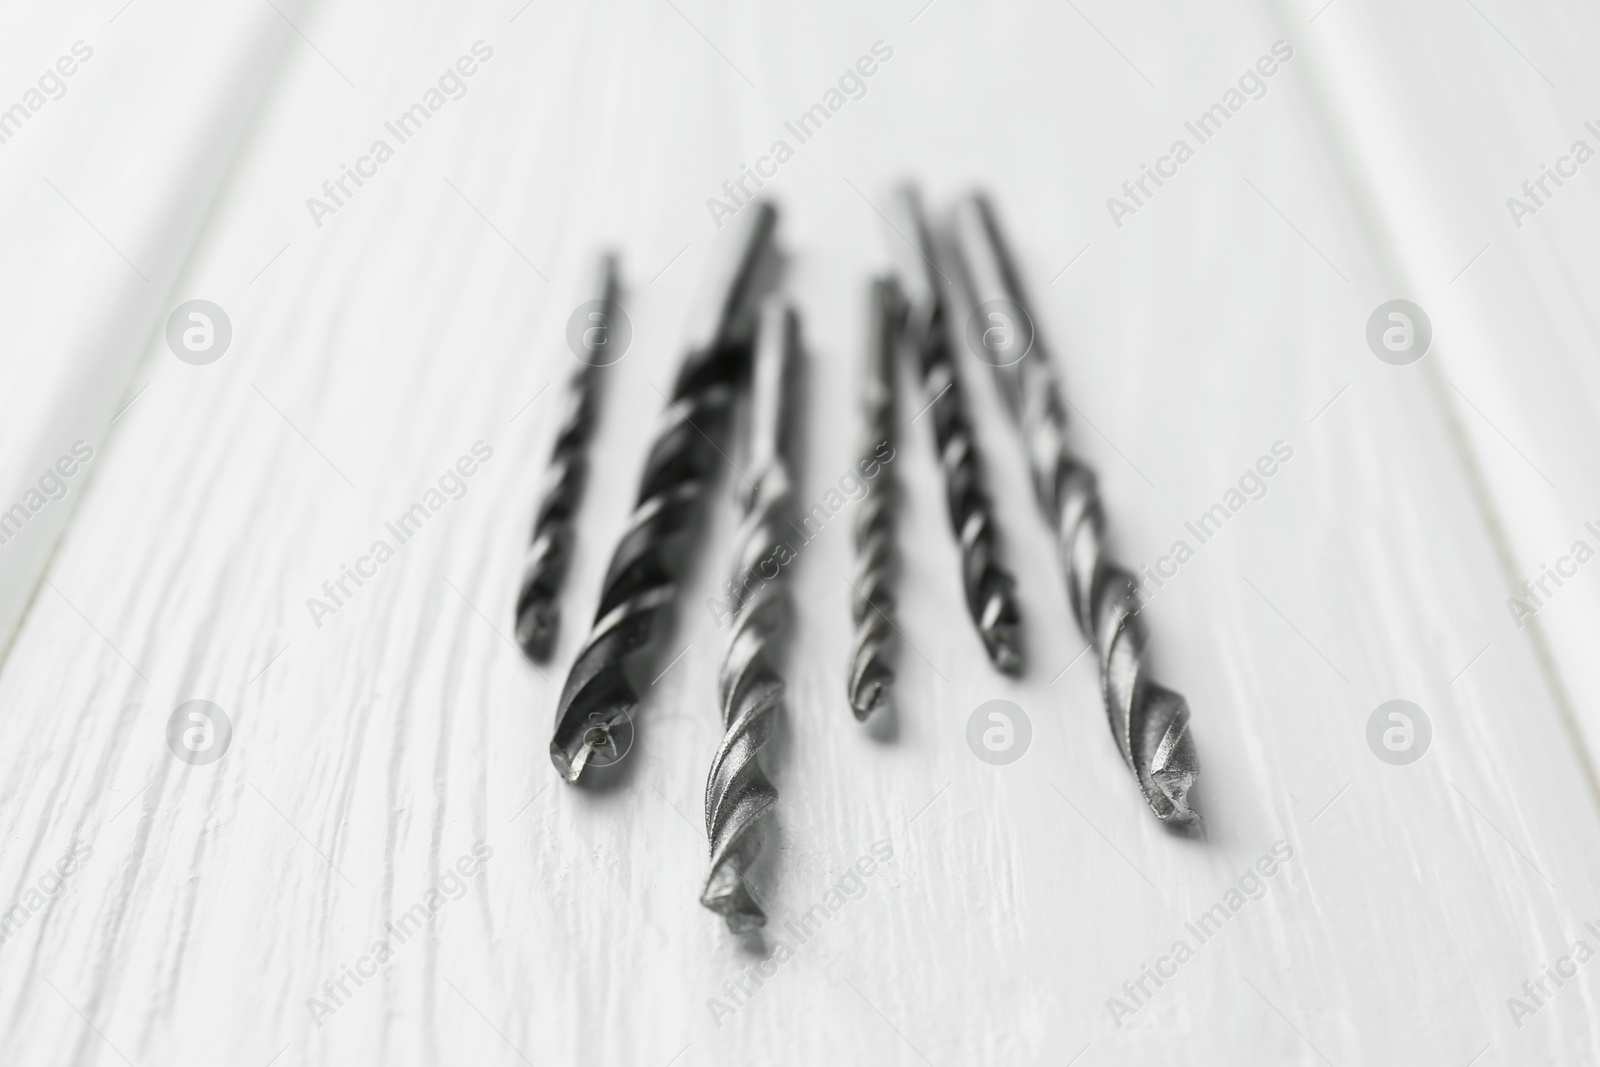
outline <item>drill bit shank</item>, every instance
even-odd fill
[[[710,281],[711,301],[699,319],[645,463],[635,507],[608,567],[591,633],[568,673],[557,709],[549,756],[566,781],[577,782],[595,753],[616,755],[616,731],[624,728],[639,697],[628,672],[633,661],[654,649],[658,620],[670,610],[676,598],[682,541],[696,519],[710,475],[721,454],[715,443],[749,359],[753,336],[759,273],[776,225],[776,209],[764,203],[739,214]]]
[[[1080,629],[1097,653],[1103,701],[1115,741],[1153,812],[1163,821],[1184,822],[1196,817],[1186,798],[1200,768],[1189,729],[1189,711],[1184,697],[1149,680],[1144,660],[1145,635],[1135,577],[1108,559],[1103,546],[1105,520],[1095,475],[1068,450],[1064,401],[997,218],[987,199],[978,194],[963,203],[957,211],[957,239],[974,306],[989,300],[1009,300],[1013,311],[1027,322],[1009,324],[1029,332],[1032,350],[1007,366],[995,361],[1009,409],[1024,439],[1037,499],[1056,535],[1058,557],[1065,572],[1071,608]]]
[[[795,312],[775,296],[764,306],[753,381],[749,483],[739,493],[744,514],[735,539],[731,585],[735,603],[732,626],[719,671],[719,693],[724,736],[712,762],[705,794],[705,813],[712,865],[701,899],[706,907],[723,915],[731,931],[742,933],[765,924],[765,915],[752,896],[745,878],[761,847],[759,821],[776,802],[778,794],[758,762],[759,752],[771,736],[783,702],[784,682],[774,662],[775,646],[788,622],[789,600],[783,567],[788,549],[784,539],[792,503],[792,486],[788,463],[787,388],[798,347],[798,320]]]

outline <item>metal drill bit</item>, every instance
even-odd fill
[[[754,333],[760,273],[776,224],[776,210],[760,203],[742,209],[720,251],[727,256],[712,269],[704,318],[690,333],[691,342],[647,457],[634,510],[610,561],[590,635],[569,670],[558,705],[549,753],[556,768],[569,782],[577,782],[595,753],[617,758],[617,732],[628,728],[638,694],[628,673],[633,661],[654,649],[658,619],[670,610],[676,598],[682,544],[696,517],[713,467],[723,456],[713,437],[719,433],[749,359]]]
[[[1115,740],[1155,815],[1164,821],[1183,822],[1198,817],[1186,800],[1200,767],[1189,729],[1189,710],[1184,698],[1147,678],[1143,651],[1146,639],[1135,577],[1106,558],[1103,543],[1105,518],[1094,473],[1068,451],[1065,398],[1057,383],[996,214],[981,193],[963,202],[957,210],[956,233],[974,307],[992,300],[1010,301],[1011,309],[999,306],[1002,319],[1013,313],[1021,321],[1005,323],[1021,345],[1031,340],[1031,349],[990,360],[997,368],[1008,405],[1024,440],[1038,501],[1056,534],[1058,557],[1066,575],[1069,600],[1082,634],[1096,649],[1104,705]]]
[[[857,507],[854,531],[856,566],[852,582],[852,611],[855,628],[848,669],[848,696],[856,720],[865,721],[874,711],[891,706],[894,669],[890,660],[892,620],[895,604],[892,585],[897,561],[894,543],[894,514],[898,505],[896,480],[884,465],[894,456],[895,381],[894,353],[899,343],[905,308],[899,289],[892,278],[875,279],[871,289],[868,344],[862,406],[864,427],[858,461],[863,474],[874,466],[881,468],[879,481]]]
[[[775,804],[778,794],[758,762],[758,753],[772,735],[783,700],[784,682],[773,661],[774,648],[787,624],[790,604],[783,567],[791,551],[785,539],[793,503],[788,461],[787,395],[793,366],[798,357],[798,316],[776,295],[764,305],[753,378],[749,481],[739,492],[744,515],[735,539],[731,586],[734,603],[732,627],[719,670],[719,696],[725,734],[710,768],[705,795],[706,827],[710,843],[711,869],[700,902],[723,916],[732,932],[742,933],[765,924],[765,914],[752,897],[744,877],[761,849],[758,821]]]
[[[595,325],[585,332],[587,358],[581,357],[564,393],[562,414],[534,523],[516,604],[515,627],[517,641],[530,660],[541,663],[549,657],[559,630],[560,595],[570,560],[574,516],[583,496],[587,470],[587,447],[595,419],[595,367],[605,360],[604,346],[610,342],[613,314],[618,295],[617,259],[612,253],[601,257],[599,280],[601,310],[594,315]]]
[[[969,612],[994,666],[1008,673],[1021,672],[1020,623],[1012,573],[999,562],[998,540],[991,502],[983,486],[982,460],[970,424],[955,360],[956,334],[945,289],[952,284],[933,263],[936,251],[917,189],[908,185],[899,192],[901,211],[912,232],[908,238],[921,262],[902,255],[901,279],[911,304],[910,330],[922,382],[927,414],[931,414],[934,438],[944,477],[950,522],[960,547],[964,591]]]

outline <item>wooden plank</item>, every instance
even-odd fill
[[[1344,135],[1359,158],[1387,161],[1371,182],[1370,208],[1392,243],[1392,256],[1408,290],[1430,311],[1437,340],[1431,368],[1496,520],[1501,579],[1473,612],[1473,625],[1490,656],[1511,645],[1525,645],[1542,660],[1592,764],[1600,737],[1594,709],[1600,690],[1587,662],[1600,632],[1600,600],[1572,552],[1577,540],[1600,549],[1600,538],[1586,527],[1597,514],[1587,458],[1596,447],[1594,330],[1575,295],[1597,268],[1586,237],[1594,229],[1600,194],[1571,157],[1576,141],[1600,152],[1600,135],[1590,128],[1594,73],[1583,46],[1597,35],[1594,13],[1577,5],[1552,8],[1535,21],[1509,7],[1481,4],[1447,20],[1414,5],[1388,5],[1381,9],[1352,7],[1317,22]],[[1558,184],[1547,171],[1562,160],[1579,174]],[[1428,45],[1402,59],[1405,39]]]
[[[561,1062],[966,1062],[1468,1062],[1575,1057],[1592,1042],[1590,985],[1570,982],[1518,1028],[1505,1003],[1580,936],[1593,884],[1594,796],[1534,649],[1511,641],[1479,659],[1474,622],[1496,607],[1502,570],[1436,387],[1367,353],[1359,329],[1392,285],[1393,260],[1345,173],[1297,40],[1265,13],[1147,13],[1096,5],[994,20],[954,5],[904,11],[462,7],[395,18],[345,3],[301,26],[362,88],[351,97],[312,56],[289,60],[185,271],[236,323],[235,351],[198,370],[149,345],[141,373],[152,384],[126,416],[54,560],[1,673],[0,900],[21,900],[75,840],[94,851],[0,949],[0,1003],[8,1062]],[[1150,820],[1113,748],[1012,436],[986,377],[969,376],[1028,627],[1029,674],[1015,683],[993,675],[965,619],[924,419],[892,464],[909,491],[898,733],[879,741],[855,725],[844,702],[849,516],[841,512],[799,553],[790,705],[769,763],[781,796],[762,884],[778,938],[795,951],[748,997],[727,990],[759,962],[694,901],[706,866],[699,797],[718,732],[712,694],[720,633],[704,605],[720,580],[733,509],[719,508],[670,642],[620,788],[597,794],[556,784],[543,752],[562,672],[530,670],[508,641],[514,582],[549,435],[565,322],[601,242],[622,242],[635,344],[610,377],[559,661],[572,656],[630,494],[714,229],[704,203],[881,38],[894,55],[773,180],[811,360],[800,499],[823,502],[850,466],[866,277],[887,262],[879,198],[908,169],[942,199],[981,179],[997,190],[1077,414],[1075,443],[1100,471],[1118,555],[1152,564],[1183,539],[1194,551],[1148,606],[1156,671],[1194,707],[1207,837],[1176,838]],[[1119,229],[1104,204],[1282,37],[1298,52]],[[304,204],[481,38],[494,54],[320,229]],[[319,626],[306,607],[480,440],[494,449],[460,491]],[[191,698],[221,705],[236,731],[221,761],[188,767],[166,750],[168,716]],[[1024,708],[1035,733],[1020,762],[994,768],[967,750],[968,717],[997,697]],[[1368,717],[1396,697],[1424,707],[1434,735],[1419,763],[1390,767],[1367,748]],[[1204,544],[1186,529],[1281,440],[1293,454]],[[324,992],[384,939],[394,958],[364,985]],[[1162,986],[1143,976],[1182,940],[1194,951]],[[440,907],[404,943],[385,926],[436,899]],[[261,248],[292,247],[252,285]]]
[[[0,198],[11,207],[0,265],[0,319],[6,326],[4,365],[9,395],[0,437],[0,648],[8,646],[122,409],[139,395],[129,379],[150,334],[165,327],[168,300],[258,100],[300,4],[291,1],[279,10],[192,9],[146,5],[129,14],[124,3],[104,12],[66,11],[49,4],[10,5],[0,16],[0,50],[9,78],[0,133]]]

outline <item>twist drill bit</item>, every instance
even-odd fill
[[[885,470],[876,486],[860,503],[855,517],[854,540],[857,561],[852,583],[852,612],[855,629],[848,666],[848,696],[856,720],[865,721],[875,710],[892,705],[893,666],[890,660],[892,619],[895,604],[892,586],[896,561],[894,542],[894,515],[898,502],[894,476]],[[863,472],[894,457],[895,398],[894,358],[905,308],[893,278],[875,279],[871,290],[868,350],[863,388],[863,432],[858,460]]]
[[[517,641],[530,660],[541,663],[549,657],[559,631],[559,599],[570,561],[574,515],[582,499],[587,473],[587,447],[595,419],[595,367],[604,361],[618,295],[617,259],[609,253],[602,258],[599,277],[601,310],[590,317],[596,323],[585,332],[586,359],[581,356],[563,397],[564,406],[532,532],[516,604],[515,627]]]
[[[798,320],[795,311],[775,296],[764,306],[753,378],[749,485],[740,492],[744,515],[735,539],[731,584],[734,601],[732,627],[719,670],[719,688],[724,736],[711,765],[705,796],[706,828],[710,842],[711,870],[700,902],[722,915],[736,935],[765,924],[765,914],[752,897],[744,877],[761,849],[758,821],[776,802],[777,792],[758,763],[758,753],[771,736],[783,701],[784,683],[772,659],[773,648],[788,620],[789,598],[781,565],[789,551],[785,539],[792,502],[792,485],[787,462],[786,389],[798,351]],[[763,573],[774,560],[780,564],[772,578]]]
[[[711,435],[720,431],[750,355],[759,276],[776,224],[776,210],[763,203],[741,212],[723,250],[731,255],[712,272],[706,320],[697,326],[646,460],[633,512],[610,561],[589,638],[570,668],[558,705],[550,749],[551,761],[568,782],[577,782],[595,753],[619,759],[616,733],[625,727],[639,698],[627,671],[632,660],[653,648],[658,619],[670,609],[676,597],[681,545],[697,514],[712,468],[722,455]]]
[[[1184,822],[1197,817],[1186,798],[1200,770],[1189,729],[1189,710],[1184,697],[1148,679],[1144,659],[1146,633],[1139,612],[1141,605],[1135,577],[1108,559],[1103,548],[1105,517],[1094,473],[1068,451],[1064,400],[1020,282],[1020,277],[990,202],[979,193],[963,203],[957,211],[956,234],[974,307],[992,300],[1009,301],[1011,308],[1000,305],[1001,338],[1009,330],[1020,349],[989,360],[997,367],[1008,406],[1024,440],[1038,501],[1056,534],[1058,557],[1066,575],[1069,600],[1080,630],[1096,649],[1104,707],[1117,744],[1155,815],[1164,821]]]
[[[935,443],[945,481],[949,518],[960,547],[964,591],[968,609],[993,664],[1003,672],[1021,672],[1020,625],[1012,575],[1000,562],[992,504],[984,488],[981,458],[973,435],[954,358],[955,343],[949,303],[939,287],[950,284],[934,264],[935,248],[919,195],[913,186],[900,190],[902,212],[913,231],[910,239],[922,262],[905,259],[900,274],[911,304],[911,332],[923,385],[926,412],[931,410]]]

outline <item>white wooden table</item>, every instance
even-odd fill
[[[27,512],[0,557],[0,1061],[9,1064],[665,1064],[1584,1063],[1600,1058],[1600,966],[1575,959],[1599,945],[1600,564],[1573,565],[1519,628],[1506,602],[1600,525],[1596,280],[1600,163],[1560,163],[1577,139],[1600,151],[1600,14],[1591,6],[1353,0],[992,9],[958,0],[763,10],[709,3],[380,5],[99,0],[81,9],[28,0],[0,13],[0,108],[24,107],[0,149],[0,320],[5,326],[0,506]],[[818,501],[852,464],[867,279],[890,261],[880,209],[894,180],[916,174],[937,203],[981,183],[1000,201],[1075,411],[1074,444],[1100,471],[1116,555],[1137,567],[1188,538],[1195,551],[1147,608],[1156,677],[1188,697],[1201,759],[1204,837],[1174,836],[1150,818],[1117,755],[993,381],[967,374],[1025,618],[1029,671],[1017,682],[994,674],[966,620],[926,422],[906,426],[894,469],[908,493],[897,730],[860,729],[844,703],[850,543],[843,515],[799,559],[788,712],[766,762],[781,795],[759,877],[772,919],[764,952],[739,944],[695,901],[707,865],[700,796],[719,730],[713,693],[720,634],[703,604],[719,585],[734,512],[725,481],[663,661],[687,651],[648,689],[624,786],[601,793],[559,785],[544,751],[564,669],[579,645],[717,232],[707,205],[878,42],[890,56],[769,181],[811,362],[800,499]],[[532,670],[509,640],[516,577],[568,360],[564,327],[605,244],[622,251],[634,345],[610,372],[556,662]],[[314,620],[308,604],[480,440],[493,457],[332,615]],[[1380,362],[1364,339],[1372,310],[1397,297],[1427,310],[1433,348],[1408,367]],[[967,717],[992,698],[1024,708],[1034,737],[1020,762],[990,767],[967,749]],[[222,759],[190,766],[168,752],[168,717],[190,699],[223,708],[234,732]],[[1368,717],[1393,698],[1424,708],[1433,736],[1421,760],[1393,767],[1368,749]],[[193,298],[225,309],[233,340],[208,366],[174,358],[166,319]],[[1185,530],[1279,441],[1293,457],[1204,545]],[[1106,205],[1181,138],[1194,153],[1127,215]],[[1575,171],[1520,219],[1506,205],[1544,165]],[[93,455],[32,508],[29,493],[78,441]],[[1203,144],[1186,128],[1233,88],[1242,104]],[[385,128],[432,90],[440,105],[404,144]],[[358,164],[332,215],[306,204]],[[1239,82],[1281,40],[1293,52],[1267,77]]]

